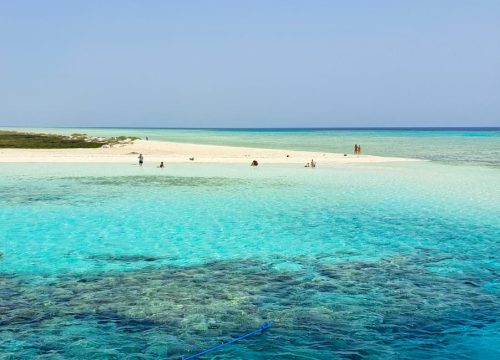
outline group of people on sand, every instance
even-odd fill
[[[306,163],[304,167],[309,167],[314,168],[316,167],[316,163],[312,158],[311,161],[307,163]]]
[[[305,164],[304,168],[305,167],[310,168],[308,167],[314,168],[316,167],[316,163],[312,158],[311,161]],[[144,161],[144,156],[141,154],[139,154],[138,158],[139,162],[139,166],[141,166],[142,168]],[[255,167],[257,167],[259,164],[257,160],[253,160],[250,166]],[[163,160],[158,167],[159,168],[165,168]],[[190,158],[189,160],[194,160],[194,158]]]
[[[356,155],[360,155],[361,153],[361,145],[357,144],[355,144],[354,147],[354,154]]]
[[[361,145],[357,144],[355,144],[354,149],[354,154],[356,155],[360,155],[361,153]],[[305,164],[304,167],[310,168],[308,167],[314,168],[316,167],[316,163],[312,158],[311,161]],[[139,160],[139,166],[143,166],[144,160],[143,154],[139,154],[138,158]],[[253,160],[250,166],[255,167],[259,165],[258,161],[257,160]],[[164,168],[164,162],[162,161],[158,167],[160,168]],[[194,158],[189,158],[190,162],[194,160]],[[289,157],[289,155],[286,156]]]

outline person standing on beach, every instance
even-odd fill
[[[358,155],[361,155],[361,145],[358,145]]]
[[[354,154],[357,155],[358,151],[358,146],[356,143],[354,146]]]
[[[144,159],[142,154],[139,154],[138,158],[139,160],[139,166],[142,166],[143,164],[143,159]]]

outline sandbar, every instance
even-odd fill
[[[419,161],[415,159],[362,155],[342,154],[327,152],[301,151],[210,145],[182,143],[159,141],[136,140],[127,144],[118,144],[108,148],[62,149],[0,149],[0,163],[137,163],[138,154],[143,154],[145,163],[158,163],[162,160],[166,163],[186,163],[190,162],[207,163],[250,163],[255,159],[261,164],[304,164],[313,159],[320,165],[351,163],[373,163],[411,161]]]

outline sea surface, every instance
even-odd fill
[[[251,331],[268,321],[276,321],[270,330],[211,354],[204,359],[500,359],[500,190],[499,135],[497,130],[384,131],[370,130],[283,131],[229,130],[74,129],[100,136],[133,135],[162,140],[346,152],[354,142],[361,143],[366,153],[417,157],[433,161],[395,163],[336,165],[307,169],[290,165],[263,165],[256,168],[238,164],[167,164],[166,168],[120,164],[0,164],[0,359],[178,359]]]

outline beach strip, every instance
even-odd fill
[[[190,162],[207,163],[250,163],[255,159],[261,164],[304,164],[314,159],[318,164],[365,163],[395,162],[408,161],[419,161],[415,159],[364,155],[343,154],[324,152],[298,151],[212,145],[193,144],[158,141],[136,140],[128,144],[120,144],[109,147],[95,148],[55,149],[14,149],[6,148],[0,149],[0,163],[136,163],[139,154],[143,154],[145,163],[159,163],[163,161],[169,163],[186,163]]]

